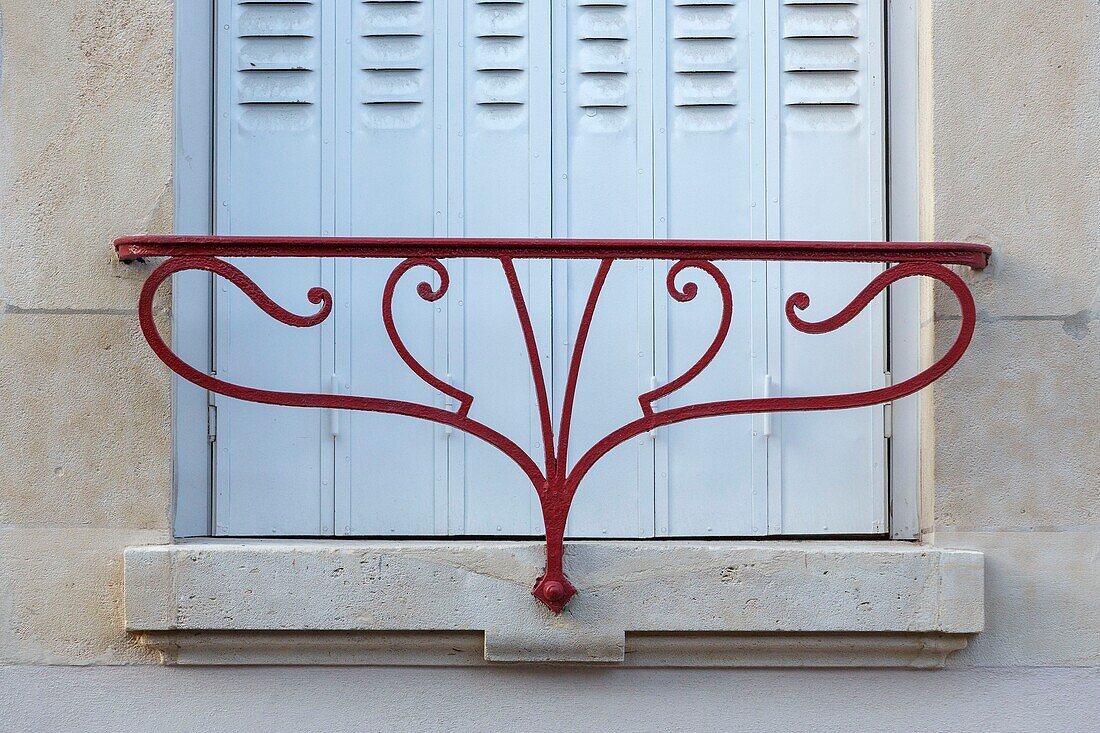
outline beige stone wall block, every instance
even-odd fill
[[[0,529],[0,663],[27,664],[106,664],[153,661],[150,654],[136,645],[124,630],[123,593],[123,547],[164,541],[166,532],[128,529],[83,529],[65,528],[33,529],[9,528]]]
[[[0,297],[7,311],[32,308],[133,308],[142,272],[117,264],[109,242],[118,235],[171,230],[173,131],[173,0],[71,0],[64,2],[9,0],[3,4],[3,63],[0,90]]]
[[[949,666],[1100,666],[1100,538],[1100,531],[1066,531],[1062,532],[1012,532],[968,533],[937,532],[937,544],[946,547],[979,550],[985,554],[986,630],[972,639],[968,647],[950,659]]]
[[[980,550],[986,555],[986,628],[951,663],[958,666],[1093,665],[1100,663],[1100,572],[1100,435],[1095,418],[1100,400],[1100,206],[1100,95],[1100,5],[1084,0],[1045,5],[981,1],[969,3],[931,3],[932,96],[930,102],[934,173],[930,178],[936,238],[985,242],[994,247],[993,265],[982,273],[966,275],[976,298],[980,321],[968,356],[935,387],[935,544]],[[956,334],[958,307],[947,291],[937,288],[937,348],[942,352]]]
[[[973,344],[959,365],[935,386],[936,426],[936,532],[943,530],[1100,526],[1100,438],[1096,410],[1100,403],[1100,328],[1095,328],[1084,338],[1075,338],[1058,323],[1014,320],[978,323]],[[942,330],[954,332],[958,323],[949,323]],[[945,343],[953,334],[939,337]]]
[[[171,498],[170,381],[167,368],[158,361],[139,331],[136,315],[14,315],[0,315],[0,393],[5,397],[0,415],[0,524],[168,528]]]
[[[935,3],[932,16],[935,238],[985,242],[996,249],[992,268],[974,282],[979,308],[993,314],[1061,315],[1077,333],[1100,315],[1100,175],[1100,43],[1100,6],[1093,0],[1068,0],[1056,3],[1028,3],[981,0],[974,2]],[[949,297],[940,299],[940,306],[957,312]]]
[[[1050,7],[986,1],[942,7],[934,16],[934,97],[937,235],[988,240],[1000,253],[994,276],[982,285],[996,313],[1037,313],[1054,304],[1065,305],[1067,313],[1093,304],[1100,270],[1093,243],[1100,228],[1100,214],[1094,204],[1100,192],[1100,180],[1094,175],[1100,158],[1100,99],[1092,92],[1100,78],[1100,12],[1094,2],[1073,0]]]

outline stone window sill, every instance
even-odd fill
[[[528,593],[532,580],[541,572],[543,547],[539,542],[259,540],[205,541],[128,548],[125,557],[126,628],[161,653],[166,664],[382,664],[457,665],[511,662],[617,664],[635,666],[897,666],[936,667],[983,627],[983,554],[901,542],[852,542],[592,541],[567,543],[565,565],[579,592],[560,616],[555,616]]]

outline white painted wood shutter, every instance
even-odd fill
[[[870,1],[785,0],[767,4],[770,14],[768,154],[769,237],[785,239],[884,240],[883,4]],[[878,533],[886,530],[885,449],[882,406],[841,412],[795,413],[775,416],[769,458],[769,533],[793,534]],[[768,266],[769,302],[769,360],[775,394],[798,395],[855,392],[885,385],[885,331],[883,299],[878,299],[846,327],[830,334],[810,335],[797,332],[781,320],[782,307],[790,293],[804,291],[810,294],[812,306],[805,317],[819,319],[836,313],[882,269],[872,265],[827,265],[812,263],[774,263]]]
[[[344,235],[434,236],[447,234],[448,176],[446,26],[431,2],[381,3],[334,3],[341,11],[337,19],[337,147],[339,156],[337,232]],[[447,446],[440,428],[424,422],[372,414],[346,413],[340,417],[347,427],[336,437],[336,525],[338,534],[432,534],[446,526]],[[376,394],[442,406],[441,397],[406,368],[390,345],[378,310],[384,283],[397,261],[339,260],[337,296],[349,316],[337,328],[337,358],[341,388],[353,394]],[[415,281],[434,278],[417,271],[419,279],[398,289],[394,313],[408,346],[429,370],[442,375],[447,373],[447,313],[451,297],[431,306],[415,296]]]
[[[871,2],[566,0],[562,5],[525,1],[344,0],[307,3],[218,1],[218,233],[446,236],[551,236],[882,239],[881,7]],[[215,510],[217,534],[524,535],[542,531],[536,496],[514,467],[478,441],[439,427],[398,417],[265,407],[219,399]],[[586,479],[570,517],[571,536],[618,537],[857,533],[884,532],[882,409],[795,416],[745,416],[673,426],[614,450]],[[392,396],[445,406],[444,399],[409,372],[390,348],[377,311],[383,284],[396,262],[303,261],[239,263],[282,304],[306,311],[305,290],[319,283],[334,290],[338,309],[325,327],[306,331],[275,325],[231,288],[217,290],[217,370],[225,378],[263,386]],[[861,390],[883,381],[883,318],[879,305],[838,334],[802,337],[781,321],[782,301],[796,288],[812,294],[811,317],[830,315],[872,276],[868,266],[731,263],[722,265],[735,292],[735,321],[728,343],[706,374],[658,407],[722,398]],[[685,370],[711,339],[719,311],[714,285],[699,273],[700,296],[688,305],[672,302],[664,289],[668,263],[616,263],[600,301],[578,388],[571,462],[604,433],[637,416],[637,395]],[[493,425],[538,457],[542,451],[534,393],[515,315],[499,263],[453,261],[449,295],[432,305],[417,298],[414,287],[427,273],[411,271],[398,289],[396,320],[411,350],[430,369],[476,396],[471,414]],[[569,354],[595,269],[593,262],[517,262],[557,411]]]
[[[766,237],[765,194],[765,94],[763,13],[759,3],[679,1],[656,5],[655,29],[664,29],[664,44],[658,44],[654,76],[657,87],[657,183],[655,236],[678,238],[752,239]],[[761,429],[762,418],[746,415],[675,426],[657,432],[657,535],[754,535],[766,532],[767,489],[766,460],[768,441]],[[763,263],[721,263],[734,294],[735,320],[726,344],[715,361],[696,381],[669,398],[664,406],[677,406],[705,401],[761,396],[767,364],[764,267]],[[703,274],[688,272],[699,281],[700,293],[692,303],[676,304],[665,293],[665,265],[655,277],[658,380],[664,382],[684,372],[707,347],[714,334],[720,310],[719,294]]]
[[[331,60],[331,3],[262,3],[221,1],[217,5],[216,229],[218,234],[316,235],[333,234],[334,185],[331,110],[336,69]],[[216,534],[326,534],[332,532],[332,445],[324,431],[324,417],[319,411],[293,410],[218,398],[214,509]],[[252,386],[316,392],[325,388],[324,374],[332,371],[333,331],[331,323],[316,329],[291,329],[271,320],[224,280],[216,287],[215,365],[220,378]],[[308,312],[314,308],[305,297],[310,286],[332,284],[331,264],[315,260],[281,261],[242,260],[237,262],[274,300],[293,311]]]

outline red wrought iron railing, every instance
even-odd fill
[[[467,239],[134,236],[114,242],[120,261],[129,262],[150,257],[168,257],[150,273],[139,299],[140,326],[153,351],[173,372],[202,388],[236,399],[283,406],[354,410],[396,414],[452,426],[490,444],[514,462],[528,478],[541,503],[546,539],[546,570],[537,580],[532,594],[557,614],[576,592],[563,572],[563,543],[567,518],[574,496],[590,468],[616,446],[656,428],[699,418],[751,413],[847,409],[884,403],[910,395],[932,383],[956,364],[970,343],[975,323],[975,302],[964,281],[945,265],[984,269],[992,252],[988,246],[962,243],[911,243],[636,240]],[[387,333],[400,358],[420,379],[458,402],[457,411],[378,396],[357,396],[265,390],[227,382],[183,362],[164,341],[154,324],[153,303],[155,292],[174,273],[191,270],[207,271],[229,280],[272,318],[291,327],[312,327],[324,322],[333,308],[333,296],[320,286],[308,290],[309,301],[320,306],[314,314],[296,315],[274,302],[245,274],[222,257],[318,257],[401,258],[385,285],[379,310]],[[792,327],[810,335],[831,332],[848,323],[892,283],[921,275],[942,282],[955,294],[962,312],[959,334],[944,355],[922,372],[892,386],[856,393],[801,397],[775,397],[729,400],[658,410],[653,404],[692,381],[710,364],[726,340],[732,322],[733,298],[729,282],[714,262],[726,260],[791,260],[833,262],[877,262],[894,264],[876,277],[839,313],[821,321],[804,321],[798,314],[811,303],[807,293],[797,292],[786,300],[786,317]],[[665,281],[670,297],[679,302],[691,301],[699,291],[695,281],[677,282],[684,270],[695,270],[714,281],[721,295],[722,311],[713,341],[691,368],[661,387],[639,395],[639,417],[601,438],[568,468],[571,417],[579,372],[592,319],[609,271],[616,260],[649,259],[674,261]],[[447,294],[450,274],[442,261],[451,258],[498,259],[506,277],[524,338],[537,397],[544,451],[539,462],[510,439],[468,414],[475,397],[432,374],[407,349],[395,325],[392,310],[394,292],[402,275],[419,266],[435,272],[441,284],[418,283],[417,293],[431,303]],[[529,314],[513,261],[540,258],[600,260],[572,349],[557,435]]]

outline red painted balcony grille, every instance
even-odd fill
[[[644,240],[459,239],[136,236],[114,242],[120,261],[129,262],[150,257],[168,257],[150,273],[139,299],[140,326],[153,351],[173,372],[202,388],[236,399],[283,406],[353,410],[397,414],[451,426],[490,444],[514,462],[528,478],[540,501],[546,537],[546,570],[537,580],[532,594],[557,614],[576,592],[563,572],[563,547],[565,528],[572,500],[589,469],[616,446],[656,428],[699,418],[752,413],[829,410],[871,406],[909,396],[932,383],[956,364],[970,343],[975,325],[975,301],[963,280],[945,265],[984,269],[992,252],[988,246],[962,243],[908,243]],[[289,326],[307,328],[323,323],[332,311],[333,296],[320,286],[308,290],[309,301],[320,306],[314,314],[297,315],[276,304],[255,283],[223,257],[314,257],[401,258],[385,285],[379,310],[389,339],[403,362],[422,380],[457,402],[455,411],[379,396],[357,396],[264,390],[227,382],[188,365],[173,352],[155,328],[153,298],[160,285],[174,273],[190,270],[209,271],[233,283],[270,317]],[[925,276],[945,284],[956,295],[962,314],[959,334],[943,356],[923,372],[891,386],[857,393],[799,397],[773,397],[717,401],[655,411],[654,403],[690,383],[712,362],[728,336],[733,316],[733,295],[725,275],[712,263],[725,260],[766,260],[887,263],[894,265],[877,276],[839,313],[821,321],[805,321],[798,314],[810,306],[809,294],[797,292],[786,300],[786,318],[792,327],[809,334],[827,333],[846,325],[891,284],[908,277]],[[712,343],[691,368],[662,386],[638,396],[639,417],[601,438],[568,469],[570,424],[578,377],[592,319],[609,270],[617,260],[650,259],[674,261],[665,281],[670,296],[679,303],[693,300],[699,288],[687,271],[712,279],[721,295],[722,312]],[[406,347],[394,323],[392,308],[395,291],[403,275],[418,267],[434,271],[441,281],[437,289],[423,281],[416,286],[420,298],[433,303],[446,295],[450,278],[444,260],[452,258],[497,259],[503,269],[523,334],[538,405],[545,454],[537,461],[506,436],[467,415],[476,397],[450,385],[421,365]],[[515,259],[599,259],[599,266],[574,340],[557,436],[529,313],[514,266]]]

